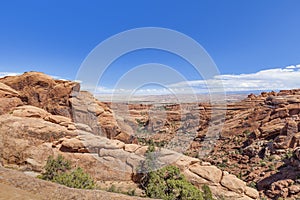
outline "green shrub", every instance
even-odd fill
[[[203,193],[190,183],[186,179],[180,172],[179,168],[174,166],[166,166],[158,170],[155,170],[160,167],[156,157],[160,154],[157,152],[154,145],[150,144],[146,152],[146,159],[141,162],[138,172],[143,174],[140,180],[140,184],[143,190],[144,189],[147,196],[151,198],[157,198],[165,200],[214,200],[211,192],[208,186],[204,185],[202,189]]]
[[[153,142],[149,144],[145,155],[145,160],[143,160],[140,162],[140,166],[138,168],[138,173],[144,173],[144,175],[142,179],[145,179],[148,175],[147,171],[148,172],[153,171],[159,168],[160,166],[158,162],[157,161],[157,157],[159,152],[155,151],[155,147]]]
[[[157,171],[152,171],[148,173],[148,180],[147,180],[144,188],[147,196],[153,198],[160,198],[166,200],[203,200],[202,192],[185,179],[185,178],[181,173],[180,175],[180,171],[177,167],[171,166],[167,166]]]
[[[260,165],[261,167],[265,167],[267,165],[265,161],[264,160],[260,160]]]
[[[45,172],[42,174],[41,179],[48,180],[52,181],[56,176],[67,171],[71,169],[71,165],[70,161],[63,159],[65,158],[61,155],[58,155],[58,156],[55,160],[53,156],[49,156],[45,167],[44,166]]]
[[[286,160],[287,159],[291,159],[289,158],[293,157],[293,151],[289,150],[288,150],[285,155]]]
[[[256,189],[257,189],[257,185],[256,182],[253,181],[249,183],[248,186],[253,188]]]
[[[53,181],[60,184],[65,185],[69,187],[81,189],[93,189],[95,188],[95,184],[93,179],[79,167],[74,170],[68,173],[62,173],[57,176],[54,177]]]
[[[75,169],[71,170],[71,162],[67,160],[65,160],[63,156],[59,155],[55,160],[53,156],[48,157],[47,163],[45,167],[45,171],[40,177],[41,179],[48,180],[54,182],[74,188],[85,189],[94,189],[95,187],[95,183],[93,179],[79,167]]]
[[[210,186],[207,186],[206,184],[202,186],[203,194],[203,198],[206,200],[214,200],[214,199],[212,195],[212,193],[209,187]]]

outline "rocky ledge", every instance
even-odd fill
[[[48,156],[61,154],[86,171],[97,181],[117,181],[125,183],[134,182],[136,173],[141,161],[145,158],[147,147],[130,143],[132,133],[125,131],[119,127],[112,110],[106,105],[97,101],[90,93],[80,91],[77,83],[54,80],[50,77],[40,73],[31,72],[15,77],[7,77],[0,80],[0,103],[1,107],[0,124],[0,162],[2,166],[29,173],[41,173],[46,162]],[[257,190],[246,186],[246,183],[235,176],[209,163],[165,149],[160,149],[157,161],[162,165],[177,165],[190,182],[200,188],[204,183],[209,186],[216,197],[223,197],[227,199],[259,199],[259,194]],[[15,178],[12,171],[1,168],[1,180],[7,180],[0,182],[8,187],[16,187],[21,190],[30,191],[24,185],[29,178],[20,174],[20,178]],[[51,191],[62,191],[65,195],[52,197],[56,199],[68,199],[68,195],[73,198],[83,193],[81,191],[58,186],[35,179],[36,187]],[[92,195],[100,196],[106,194],[99,192],[86,192],[87,196]],[[36,188],[34,195],[41,195]],[[137,199],[132,196],[126,199]]]

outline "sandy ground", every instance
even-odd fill
[[[42,198],[38,196],[30,193],[26,191],[16,188],[12,186],[7,185],[0,183],[0,200],[14,200],[18,199],[19,200],[37,200]]]

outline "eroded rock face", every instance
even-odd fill
[[[0,82],[0,114],[3,114],[8,112],[12,110],[11,109],[18,106],[23,105],[23,102],[21,101],[19,93],[17,91],[5,84]]]
[[[1,163],[5,166],[11,166],[28,168],[34,170],[41,170],[45,163],[48,156],[53,154],[53,150],[50,143],[62,137],[66,136],[74,136],[75,132],[70,132],[66,127],[43,120],[43,119],[27,117],[17,117],[10,114],[0,115],[1,137],[0,143],[1,155]]]
[[[77,129],[73,130],[69,130],[64,124],[66,118],[60,117],[55,120],[48,120],[56,117],[48,113],[42,112],[41,109],[34,107],[20,107],[13,111],[12,114],[0,115],[0,123],[1,143],[0,147],[1,155],[1,164],[5,167],[9,167],[27,171],[42,172],[44,166],[49,155],[56,155],[61,154],[77,166],[81,167],[93,177],[97,180],[106,181],[133,181],[133,178],[138,171],[141,163],[145,159],[147,147],[134,144],[126,144],[118,140],[112,140],[102,136],[95,135],[91,132],[83,131],[90,129],[82,125],[77,126],[84,130]],[[165,149],[161,149],[157,154],[158,156],[156,160],[162,166],[171,164],[179,167],[191,182],[201,189],[202,184],[206,184],[213,188],[218,187],[220,191],[225,191],[224,195],[247,199],[256,199],[255,192],[246,190],[245,183],[231,174],[230,181],[220,169],[207,163],[201,164],[200,160],[193,158]],[[24,115],[20,116],[19,110],[24,110]],[[234,184],[230,185],[231,180],[234,180]],[[243,191],[238,189],[243,187]]]
[[[49,155],[56,155],[61,154],[71,161],[74,165],[82,167],[97,180],[108,181],[132,181],[138,170],[141,163],[146,157],[147,146],[142,146],[138,144],[127,144],[133,142],[131,135],[134,128],[143,125],[142,130],[158,132],[154,135],[159,139],[172,139],[174,132],[182,134],[196,131],[200,134],[196,137],[201,138],[206,130],[212,107],[208,104],[197,106],[186,104],[181,114],[178,110],[178,105],[170,105],[163,108],[168,112],[165,116],[163,111],[154,118],[141,117],[137,122],[134,117],[140,117],[140,113],[151,107],[142,105],[135,106],[130,109],[132,118],[118,119],[108,105],[98,101],[89,93],[79,91],[79,84],[67,81],[54,80],[50,77],[40,73],[31,72],[15,77],[8,77],[0,79],[0,102],[6,102],[7,109],[3,109],[0,118],[0,142],[1,164],[5,167],[10,167],[22,170],[41,172]],[[189,180],[199,188],[204,184],[208,184],[216,196],[221,193],[225,197],[236,199],[258,199],[257,191],[246,186],[246,183],[234,176],[226,173],[219,168],[207,162],[202,162],[198,159],[189,157],[167,149],[162,148],[156,161],[162,166],[171,164],[179,167]],[[261,114],[256,115],[244,124],[244,120],[239,121],[235,118],[227,118],[228,122],[225,126],[225,135],[234,135],[234,131],[240,130],[241,124],[245,126],[244,130],[250,126],[259,131],[252,140],[262,137],[268,133],[285,135],[279,128],[274,130],[270,127],[261,128],[261,125],[254,121],[257,119],[269,121],[272,111],[260,109]],[[238,113],[241,118],[249,115],[248,105],[257,105],[251,102],[246,105],[229,106],[229,110],[234,114]],[[287,108],[286,112],[278,116],[295,114],[297,110],[296,106]],[[286,123],[276,118],[270,125],[276,125],[286,127]],[[290,133],[288,137],[295,138],[295,125],[291,128],[287,127]],[[191,145],[195,149],[200,147],[195,140]],[[243,155],[244,164],[250,160],[249,156]],[[262,99],[257,100],[258,97],[252,96],[253,101],[262,103]],[[216,124],[222,122],[216,117]],[[294,188],[290,191],[296,192],[298,188]],[[163,122],[166,117],[167,123]],[[225,109],[223,106],[218,109]],[[293,98],[292,102],[297,102]]]
[[[229,174],[225,172],[223,172],[223,176],[221,182],[222,186],[223,186],[232,191],[239,193],[244,193],[245,191],[246,186],[245,182],[244,182],[233,175]]]
[[[104,136],[111,139],[116,138],[120,133],[121,135],[121,130],[118,126],[117,122],[112,111],[104,104],[97,101],[90,93],[86,92],[79,92],[69,100],[71,104],[72,112],[72,117],[74,122],[78,123],[85,124],[92,128],[93,133],[97,135]],[[125,133],[128,136],[123,138],[126,142],[129,138],[129,135]]]
[[[58,80],[54,80],[53,78],[42,73],[34,72],[29,72],[19,76],[12,76],[1,78],[0,82],[10,87],[16,91],[24,104],[35,106],[44,109],[52,114],[61,115],[66,117],[70,117],[71,109],[70,111],[69,102],[70,94],[74,91],[79,91],[80,87],[78,83],[67,81]]]
[[[198,164],[195,164],[189,167],[189,168],[191,171],[205,179],[210,181],[214,183],[219,183],[221,181],[222,177],[222,171],[215,166],[202,166]]]
[[[92,130],[94,134],[101,135],[111,138],[121,139],[123,141],[129,142],[131,133],[127,131],[122,131],[119,127],[114,115],[110,108],[106,105],[96,100],[90,93],[79,91],[80,87],[79,83],[69,81],[55,80],[51,77],[42,73],[34,72],[28,72],[19,76],[15,76],[0,78],[0,114],[10,113],[14,109],[14,116],[40,117],[49,121],[58,121],[70,129],[74,130],[76,129],[71,122],[79,123],[88,125]],[[41,108],[40,113],[36,112],[38,116],[30,116],[32,112],[30,109],[35,109],[34,107]],[[52,114],[45,118],[45,112]],[[25,107],[14,108],[24,105]]]
[[[136,137],[144,137],[143,133],[151,133],[149,137],[158,143],[167,143],[171,143],[173,139],[182,134],[195,134],[190,140],[189,147],[184,150],[186,154],[198,157],[205,147],[203,141],[208,140],[212,140],[209,146],[214,146],[213,151],[202,159],[220,167],[225,170],[238,176],[253,187],[256,183],[267,181],[269,184],[259,190],[267,198],[281,197],[270,186],[272,182],[288,179],[282,171],[288,174],[295,174],[292,177],[298,187],[300,181],[294,176],[296,173],[300,177],[299,163],[294,155],[291,159],[292,152],[300,145],[300,89],[275,92],[264,92],[259,95],[252,94],[242,101],[230,103],[225,107],[221,105],[214,105],[219,110],[226,110],[227,114],[222,128],[214,131],[219,139],[214,141],[209,135],[208,129],[211,124],[222,124],[222,120],[220,116],[211,117],[212,105],[205,103],[157,104],[162,106],[147,104],[130,104],[125,108],[129,113],[125,121],[130,125]],[[287,187],[288,192],[285,191],[282,196],[293,197],[300,194],[295,195],[295,188],[290,191]],[[120,102],[120,105],[114,105],[122,115],[122,110],[124,106]],[[180,143],[175,143],[180,149],[183,145]],[[192,176],[187,170],[186,174]],[[246,192],[251,193],[251,188]],[[206,181],[199,180],[201,183]]]

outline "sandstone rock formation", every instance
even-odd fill
[[[222,105],[211,105],[207,103],[155,104],[134,104],[124,105],[115,103],[109,106],[114,110],[117,110],[124,118],[134,131],[136,137],[143,143],[147,140],[153,140],[159,145],[164,145],[168,148],[170,143],[174,144],[173,140],[176,140],[175,147],[185,147],[178,150],[194,157],[200,156],[206,161],[210,162],[215,165],[238,176],[253,187],[258,187],[262,196],[273,199],[281,197],[285,197],[293,198],[300,194],[296,192],[300,182],[300,173],[297,160],[291,153],[300,145],[300,89],[275,92],[264,92],[259,95],[250,94],[247,99],[229,104],[225,107]],[[282,187],[274,187],[270,184],[280,181],[284,181],[287,179],[293,179],[293,184],[287,185],[285,191],[281,195]],[[221,116],[211,117],[212,109],[228,112],[223,120]],[[211,153],[203,157],[202,153],[207,147],[204,141],[211,141],[210,146],[214,146]],[[215,136],[208,131],[212,124],[216,125],[219,124],[224,125],[222,129],[213,130]],[[180,143],[175,139],[186,135],[190,136],[185,143]]]
[[[146,148],[142,146],[130,144],[126,144],[117,140],[111,140],[105,137],[95,135],[90,132],[79,130],[70,130],[65,126],[44,120],[44,119],[28,117],[20,117],[14,116],[14,113],[0,116],[0,132],[3,133],[1,139],[2,143],[1,148],[1,162],[4,167],[8,167],[26,171],[30,171],[41,172],[48,156],[62,154],[78,166],[82,167],[98,181],[132,181],[132,178],[137,171],[141,161],[145,159]],[[214,166],[201,165],[200,160],[191,158],[165,149],[161,149],[157,161],[164,165],[168,165],[172,164],[177,166],[192,177],[191,182],[195,182],[200,188],[201,182],[213,187],[222,189],[222,196],[230,198],[244,198],[248,196],[245,191],[250,190],[244,182],[232,175],[228,179],[226,173]],[[38,116],[40,110],[36,109],[37,113],[33,116]],[[254,195],[254,199],[258,197],[258,192]],[[237,186],[241,190],[236,190]],[[233,181],[234,185],[229,184]],[[52,115],[49,112],[48,117]],[[30,107],[30,111],[34,110]]]
[[[0,79],[0,82],[8,86],[14,90],[18,92],[20,98],[25,105],[30,105],[34,106],[39,107],[53,114],[60,115],[67,117],[71,117],[71,112],[69,104],[69,99],[72,91],[79,91],[80,87],[79,83],[72,82],[68,81],[58,80],[54,80],[53,78],[42,73],[34,72],[29,72],[19,76],[11,76],[5,77]]]
[[[96,181],[110,181],[133,182],[138,171],[141,161],[145,159],[147,147],[136,144],[129,144],[131,136],[120,128],[112,110],[106,105],[99,102],[86,92],[80,92],[78,84],[66,81],[58,81],[40,73],[31,72],[15,77],[7,77],[0,80],[2,91],[5,99],[16,98],[19,103],[15,104],[9,104],[0,116],[0,162],[2,166],[26,172],[41,173],[49,155],[56,155],[61,154],[71,161],[75,166],[79,166],[92,175]],[[246,186],[245,182],[210,164],[195,158],[192,158],[170,150],[161,148],[156,154],[158,166],[171,165],[178,166],[183,173],[187,176],[188,180],[200,188],[204,184],[208,184],[215,196],[235,199],[258,199],[258,191]],[[83,194],[87,195],[87,199],[92,199],[105,194],[101,192],[93,192],[70,189],[38,180],[34,180],[35,186],[25,186],[26,180],[30,181],[28,177],[21,175],[22,181],[18,177],[13,176],[11,171],[1,168],[2,182],[9,187],[16,187],[37,196],[42,194],[37,190],[33,191],[32,187],[43,188],[49,192],[54,191],[60,191],[54,194],[53,199],[67,199],[76,198]],[[194,129],[196,124],[191,123],[188,127]],[[193,120],[193,115],[187,115],[187,118]],[[10,176],[12,181],[8,181]],[[117,197],[112,195],[112,199]]]
[[[66,200],[73,199],[96,200],[117,200],[121,199],[128,200],[147,200],[146,198],[142,198],[130,196],[114,193],[110,193],[105,191],[99,190],[82,190],[69,188],[61,185],[31,177],[15,170],[11,170],[0,167],[0,199],[15,200],[13,199],[36,200]]]

